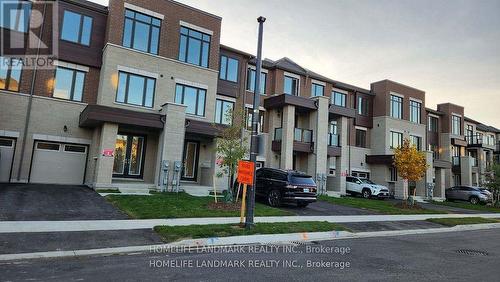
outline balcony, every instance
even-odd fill
[[[313,131],[311,130],[298,128],[294,128],[293,151],[301,152],[305,152],[309,153],[314,152],[314,144],[312,140],[313,135]],[[283,137],[282,128],[275,128],[274,134],[274,138],[272,142],[272,151],[281,151],[281,142],[283,142]]]
[[[465,136],[465,138],[467,142],[468,147],[482,147],[483,143],[483,137],[482,135],[474,134],[476,135]]]
[[[333,134],[329,133],[328,135],[327,146],[328,144],[327,153],[329,157],[341,156],[340,137],[338,134]]]
[[[294,141],[297,142],[308,143],[312,143],[312,130],[297,128],[295,128],[294,131]]]
[[[453,156],[452,159],[452,166],[459,166],[461,165],[460,156]]]

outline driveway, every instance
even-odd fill
[[[128,216],[115,208],[101,196],[93,190],[85,186],[65,185],[27,184],[0,184],[0,220],[9,221],[63,220],[87,220],[110,219],[128,219]]]
[[[284,205],[284,206],[280,208],[289,211],[302,216],[325,215],[371,215],[380,214],[380,213],[373,211],[365,209],[346,206],[334,204],[322,201],[318,201],[308,205],[308,206],[304,208],[300,208],[295,205],[291,204]]]

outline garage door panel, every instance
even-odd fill
[[[0,182],[9,182],[13,157],[14,156],[15,140],[12,139],[0,138]]]

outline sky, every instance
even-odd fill
[[[221,43],[255,55],[257,43],[257,16],[263,16],[267,19],[264,25],[263,57],[275,60],[286,56],[305,67],[330,78],[368,89],[372,82],[388,79],[426,91],[426,106],[435,109],[437,104],[449,102],[465,107],[465,115],[480,122],[500,128],[500,0],[318,0],[312,1],[294,0],[177,0],[183,3],[222,17]],[[108,0],[90,0],[107,6]]]

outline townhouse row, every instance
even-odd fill
[[[365,177],[388,187],[397,198],[403,197],[403,182],[393,165],[393,150],[407,138],[425,153],[429,167],[424,180],[409,185],[416,187],[418,196],[444,197],[444,189],[456,185],[479,185],[484,181],[489,168],[499,157],[500,130],[483,124],[465,116],[463,107],[449,103],[438,105],[436,111],[425,107],[425,92],[390,80],[375,82],[366,89],[328,78],[299,65],[290,59],[264,60],[261,74],[255,74],[255,56],[220,44],[221,18],[174,1],[110,0],[108,7],[82,0],[59,0],[51,13],[44,3],[22,2],[18,18],[41,13],[44,24],[33,26],[16,21],[2,22],[2,34],[25,43],[29,33],[39,34],[40,39],[55,37],[59,51],[51,69],[35,69],[21,66],[16,58],[3,53],[0,75],[0,182],[83,184],[96,188],[162,189],[166,187],[206,191],[227,186],[226,177],[218,177],[216,142],[222,128],[243,117],[248,127],[242,134],[249,135],[256,75],[260,75],[259,166],[299,170],[313,175],[320,186],[334,193],[345,194],[346,176]],[[37,50],[26,47],[25,54],[35,54]],[[225,115],[229,109],[238,114],[233,117]]]

